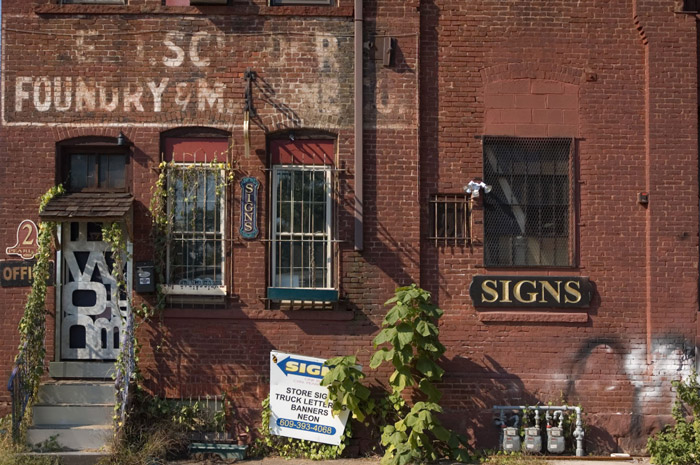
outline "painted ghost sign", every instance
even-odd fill
[[[160,41],[161,56],[157,58],[147,58],[142,49],[125,51],[117,60],[125,62],[142,61],[149,69],[149,73],[140,73],[137,78],[115,78],[109,73],[95,79],[89,69],[90,62],[100,61],[95,55],[95,44],[100,38],[96,31],[82,31],[76,35],[76,61],[83,63],[87,70],[84,76],[72,74],[15,75],[8,73],[3,81],[4,107],[3,119],[8,123],[32,121],[34,125],[41,124],[41,115],[47,115],[44,124],[54,125],[48,115],[73,121],[81,116],[118,115],[125,117],[176,111],[188,113],[209,112],[222,115],[232,113],[234,102],[231,91],[232,81],[206,72],[214,65],[209,57],[226,44],[222,35],[201,31],[187,35],[181,32],[165,32]],[[196,72],[198,77],[192,80],[192,72]],[[183,73],[177,73],[182,67]]]

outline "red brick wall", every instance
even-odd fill
[[[177,127],[206,126],[231,131],[232,153],[242,168],[237,176],[252,175],[261,180],[260,237],[267,235],[267,139],[287,129],[321,129],[338,135],[338,240],[342,310],[266,311],[266,243],[232,237],[232,294],[224,309],[167,309],[163,318],[141,328],[142,365],[147,387],[172,397],[230,392],[244,420],[256,423],[260,402],[267,394],[268,353],[272,349],[325,357],[357,353],[366,367],[385,310],[382,304],[398,285],[420,282],[446,312],[441,324],[445,355],[444,406],[451,425],[474,436],[481,447],[496,447],[491,405],[566,401],[584,406],[591,429],[587,449],[637,451],[669,411],[673,397],[669,381],[689,371],[696,336],[698,237],[697,49],[695,17],[673,14],[674,3],[654,0],[621,3],[461,1],[378,1],[365,5],[365,43],[387,35],[396,38],[395,64],[387,68],[364,55],[364,251],[353,251],[354,225],[353,69],[352,6],[343,0],[338,7],[269,7],[261,0],[229,7],[162,7],[159,0],[131,0],[128,6],[63,6],[37,1],[6,1],[3,6],[4,120],[0,125],[0,243],[12,246],[20,220],[37,219],[37,199],[55,180],[55,142],[80,135],[126,135],[134,143],[135,261],[153,258],[148,207],[161,152],[160,133]],[[429,195],[460,192],[469,180],[483,175],[480,135],[575,136],[575,266],[567,269],[494,269],[483,267],[483,214],[476,204],[474,242],[467,247],[442,247],[427,239]],[[474,274],[572,275],[589,277],[596,287],[591,309],[578,313],[556,310],[489,312],[475,309],[467,292]],[[0,374],[9,374],[18,341],[15,329],[23,308],[25,289],[1,289]],[[259,117],[251,122],[251,155],[245,158],[242,122],[246,68],[259,73],[252,92]],[[66,110],[53,98],[58,77],[64,91],[70,77],[73,104]],[[240,212],[238,177],[230,194],[229,211],[236,231]],[[636,194],[650,192],[648,209],[636,203]],[[0,390],[0,408],[10,399]]]
[[[484,104],[485,108],[484,125],[484,134],[524,137],[576,137],[578,133],[579,111],[579,85],[543,79],[505,79],[507,80],[489,82],[484,87]]]
[[[668,381],[688,372],[694,361],[685,358],[695,349],[697,300],[697,179],[697,118],[695,17],[672,14],[674,2],[643,2],[632,4],[584,4],[573,2],[461,2],[445,0],[423,5],[421,60],[432,65],[421,68],[421,197],[424,216],[429,195],[439,192],[456,193],[471,179],[482,176],[480,135],[576,136],[576,266],[568,269],[527,269],[487,268],[483,267],[481,209],[475,211],[476,239],[472,247],[438,247],[423,238],[421,249],[422,285],[432,291],[446,312],[441,327],[447,345],[446,400],[455,422],[485,441],[496,441],[489,407],[495,404],[566,402],[583,405],[590,428],[587,449],[640,451],[649,432],[667,418],[673,400]],[[473,274],[589,276],[596,288],[593,304],[584,317],[558,310],[489,312],[475,309],[467,293]],[[636,204],[636,193],[650,191],[650,206],[646,208]]]

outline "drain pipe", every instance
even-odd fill
[[[354,250],[363,251],[363,235],[364,231],[363,212],[363,0],[354,0],[354,106],[354,168],[355,172],[354,183],[355,198],[354,219],[355,230],[354,239]]]
[[[576,414],[576,426],[572,436],[576,439],[576,456],[580,457],[584,456],[583,442],[584,436],[584,431],[582,423],[581,407],[575,406],[565,406],[494,406],[493,410],[499,410],[499,419],[504,420],[504,411],[510,411],[541,410],[546,411],[547,421],[550,418],[549,411],[558,411],[573,410]]]

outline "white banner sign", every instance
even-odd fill
[[[328,389],[320,386],[320,381],[329,368],[324,365],[325,360],[321,359],[273,351],[270,355],[270,433],[277,435],[335,445],[339,446],[348,416],[348,411],[344,411],[338,416],[333,416],[331,406],[327,404]]]

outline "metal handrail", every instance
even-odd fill
[[[21,348],[15,362],[7,387],[11,394],[12,405],[11,409],[12,423],[12,435],[13,441],[16,445],[20,441],[21,431],[21,424],[25,414],[26,409],[31,399],[32,394],[31,390],[26,389],[25,383],[28,376],[29,369],[25,360],[27,345],[26,341]]]

